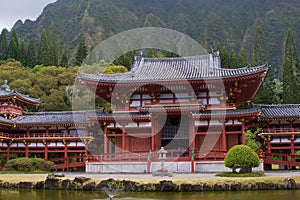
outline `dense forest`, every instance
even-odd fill
[[[20,92],[42,100],[41,110],[71,110],[71,100],[68,91],[73,84],[78,70],[84,59],[99,42],[116,33],[133,28],[147,26],[165,27],[180,31],[194,38],[207,49],[219,49],[223,68],[234,68],[243,67],[248,65],[255,66],[267,63],[272,65],[262,86],[252,103],[272,104],[285,103],[298,103],[300,69],[297,48],[300,42],[296,35],[300,25],[299,21],[300,1],[244,1],[221,1],[171,0],[160,1],[156,0],[145,1],[129,0],[124,1],[118,0],[71,0],[59,0],[47,6],[38,19],[34,22],[27,20],[23,23],[19,20],[10,32],[5,29],[0,34],[0,81],[8,80],[10,86]],[[110,66],[108,70],[101,69],[100,71],[108,73],[114,73],[121,70],[113,70],[114,65],[123,65],[129,70],[134,57],[138,51],[128,53],[111,63],[105,63]],[[154,57],[177,56],[171,53],[155,49],[143,50],[145,56]]]

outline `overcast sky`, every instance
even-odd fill
[[[20,19],[24,22],[27,19],[35,20],[42,12],[43,8],[48,4],[56,1],[58,0],[0,0],[0,33],[3,28],[8,28],[6,29],[10,30],[17,20]]]

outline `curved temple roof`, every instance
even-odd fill
[[[35,105],[39,105],[41,102],[41,100],[39,99],[32,98],[27,95],[21,94],[14,90],[10,90],[10,88],[7,84],[7,82],[6,80],[2,86],[1,85],[0,92],[0,99],[12,98],[16,98],[20,100],[21,101],[25,102],[29,104]]]
[[[78,76],[79,79],[92,81],[103,82],[143,82],[156,81],[179,80],[194,80],[226,78],[243,76],[268,70],[268,64],[256,67],[246,67],[235,69],[226,69],[218,67],[220,65],[215,62],[219,62],[219,56],[217,60],[214,54],[207,54],[203,55],[189,57],[169,58],[152,58],[136,57],[132,67],[131,71],[126,73],[120,74],[102,74],[98,73],[94,74],[79,73]]]

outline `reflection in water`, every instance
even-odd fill
[[[300,200],[300,190],[287,190],[285,191],[252,191],[230,192],[192,192],[188,193],[184,192],[180,193],[179,192],[169,193],[137,193],[135,192],[131,193],[127,193],[121,192],[118,196],[113,198],[113,200],[123,199],[124,200],[128,199],[151,200],[214,200],[241,200],[239,199],[248,200],[264,200],[268,199],[285,200],[287,199],[292,200]],[[0,189],[0,200],[103,200],[101,199],[109,200],[108,196],[102,192],[96,191],[91,192],[85,191],[67,191],[33,190],[10,190]]]

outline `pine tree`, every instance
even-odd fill
[[[254,66],[258,65],[262,65],[269,61],[268,55],[267,48],[264,35],[261,27],[259,25],[256,30],[255,40],[252,55],[252,65]]]
[[[291,61],[293,66],[296,68],[297,72],[299,72],[299,60],[297,51],[296,46],[294,40],[293,34],[291,28],[288,29],[287,37],[285,42],[285,46],[284,51],[285,58],[287,58]]]
[[[223,46],[220,51],[221,65],[223,68],[229,68],[230,66],[230,60],[228,52],[226,47],[224,46]]]
[[[85,38],[83,34],[82,34],[79,45],[78,44],[75,60],[75,65],[76,65],[80,66],[83,62],[84,58],[85,59],[87,55],[87,49],[85,41]]]
[[[47,37],[46,29],[43,29],[42,32],[41,36],[40,41],[38,52],[38,56],[37,60],[38,64],[47,66],[48,64],[49,66],[49,47]]]
[[[7,30],[5,29],[3,29],[0,36],[0,60],[6,60],[7,58]]]
[[[234,69],[237,68],[238,68],[238,64],[235,52],[232,48],[230,56],[230,68]]]
[[[266,76],[258,91],[256,95],[253,99],[252,101],[253,103],[262,104],[274,104],[279,103],[278,96],[280,95],[277,90],[275,90],[277,82],[274,78],[274,74],[269,72]],[[256,32],[255,38],[252,55],[252,65],[254,66],[266,64],[269,60],[268,55],[267,48],[264,35],[261,27],[257,27]]]
[[[34,40],[30,40],[29,44],[27,48],[26,57],[26,65],[27,67],[32,68],[36,65],[36,61],[35,50]]]
[[[55,34],[55,30],[54,23],[52,22],[49,28],[48,35],[49,53],[49,65],[57,66],[58,64],[58,53],[59,49],[58,48],[60,41],[59,42],[59,37]]]
[[[17,34],[15,30],[12,31],[12,36],[8,46],[8,58],[12,58],[16,60],[19,60],[20,55],[19,40],[18,34]]]
[[[22,40],[20,42],[19,58],[19,60],[24,67],[26,64],[26,53],[25,46],[25,42],[26,41]]]
[[[285,43],[284,52],[285,52],[284,57],[283,74],[282,78],[283,82],[283,100],[282,98],[283,103],[299,103],[299,96],[298,98],[299,90],[298,79],[297,74],[299,70],[299,59],[297,53],[297,51],[292,32],[292,31],[289,27]]]
[[[69,66],[68,63],[68,59],[66,53],[64,52],[61,58],[59,66],[60,65],[62,67],[68,67]]]
[[[238,61],[238,66],[240,67],[244,67],[248,65],[246,55],[245,50],[246,49],[242,48],[240,50]]]

